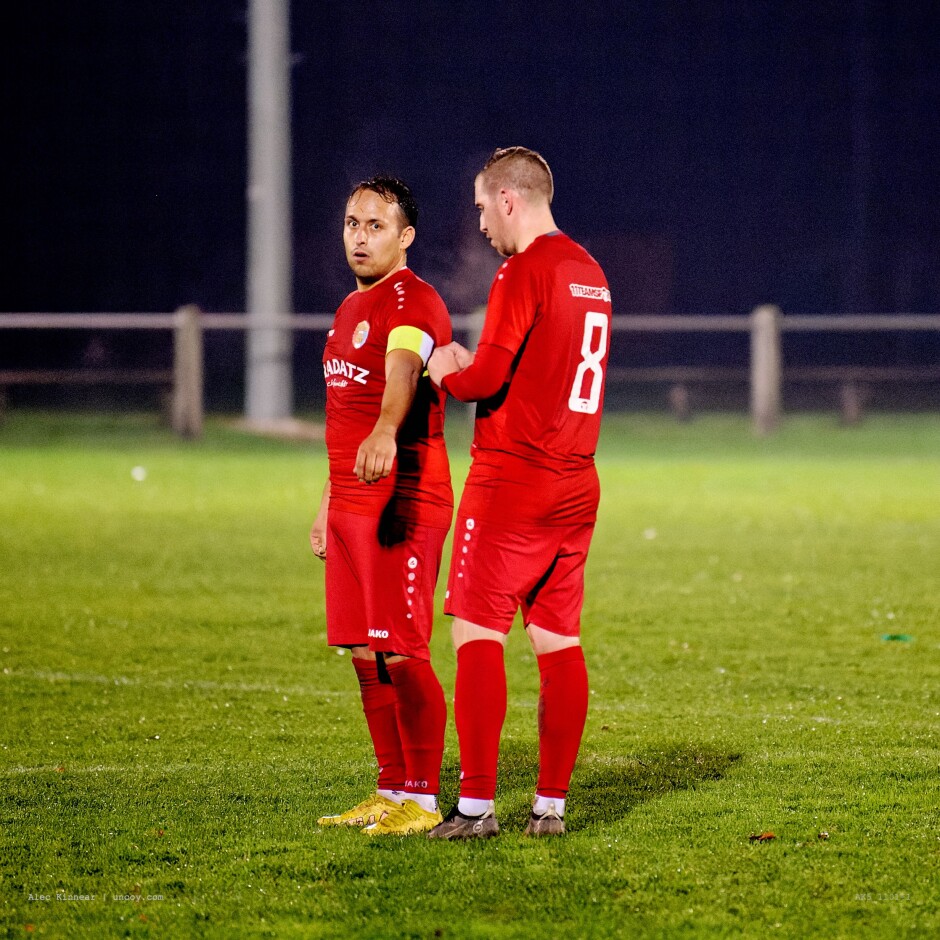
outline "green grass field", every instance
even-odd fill
[[[919,937],[940,935],[940,418],[875,416],[848,430],[829,417],[792,417],[772,440],[755,441],[743,416],[707,416],[684,426],[659,417],[609,416],[599,458],[604,496],[589,572],[583,633],[592,687],[587,729],[570,796],[566,838],[536,841],[521,836],[535,777],[537,669],[522,632],[512,635],[507,652],[510,698],[501,757],[500,838],[480,844],[439,844],[420,838],[372,841],[358,832],[318,831],[315,818],[358,801],[375,779],[350,661],[324,645],[322,569],[309,552],[306,536],[326,470],[322,446],[252,440],[212,423],[203,442],[180,444],[150,418],[13,414],[0,427],[0,800],[0,931],[6,937],[675,937],[680,936]],[[432,649],[450,700],[455,665],[443,616]],[[444,810],[456,796],[457,751],[451,716],[445,760]],[[455,479],[466,474],[466,439],[453,445]]]

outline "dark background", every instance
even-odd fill
[[[495,257],[476,229],[471,180],[494,147],[521,143],[543,152],[556,177],[555,221],[600,259],[611,281],[615,312],[743,313],[766,301],[793,313],[940,311],[940,172],[940,5],[935,2],[648,2],[310,3],[292,3],[295,304],[297,312],[330,312],[352,286],[340,240],[342,209],[350,184],[379,170],[410,181],[422,211],[410,266],[437,286],[456,314],[484,301]],[[2,38],[5,235],[2,309],[14,311],[169,311],[192,301],[211,311],[240,311],[245,305],[246,9],[233,2],[91,2],[76,4],[40,2],[9,16]],[[914,361],[937,358],[935,338],[886,337],[879,348]],[[7,361],[36,346],[0,333]],[[853,358],[878,356],[847,338]]]

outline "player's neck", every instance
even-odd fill
[[[516,242],[516,254],[525,251],[537,238],[558,230],[550,210],[545,211],[537,213],[522,226],[519,237]]]
[[[398,263],[384,275],[376,279],[364,279],[356,278],[357,284],[357,290],[360,292],[366,292],[376,287],[407,267],[407,257],[403,254]]]

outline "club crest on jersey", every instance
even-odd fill
[[[368,321],[364,320],[357,324],[353,333],[352,340],[354,348],[359,349],[364,345],[368,338],[370,329],[370,325]]]

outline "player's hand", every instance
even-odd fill
[[[321,560],[325,560],[327,541],[325,518],[321,520],[319,514],[310,528],[310,542],[312,550],[315,556]]]
[[[448,344],[448,345],[435,348],[430,357],[427,366],[429,375],[432,381],[436,386],[440,387],[444,378],[448,375],[460,371],[460,367],[455,354],[451,346],[456,344]]]
[[[475,358],[475,354],[471,352],[460,344],[455,341],[446,346],[453,351],[459,370],[465,369],[472,364]]]
[[[315,556],[321,560],[325,560],[327,548],[327,527],[331,489],[330,480],[326,479],[318,510],[309,534],[311,548]]]
[[[375,482],[389,476],[391,472],[397,452],[397,445],[394,434],[384,430],[373,430],[359,447],[354,471],[360,482],[369,483]]]

